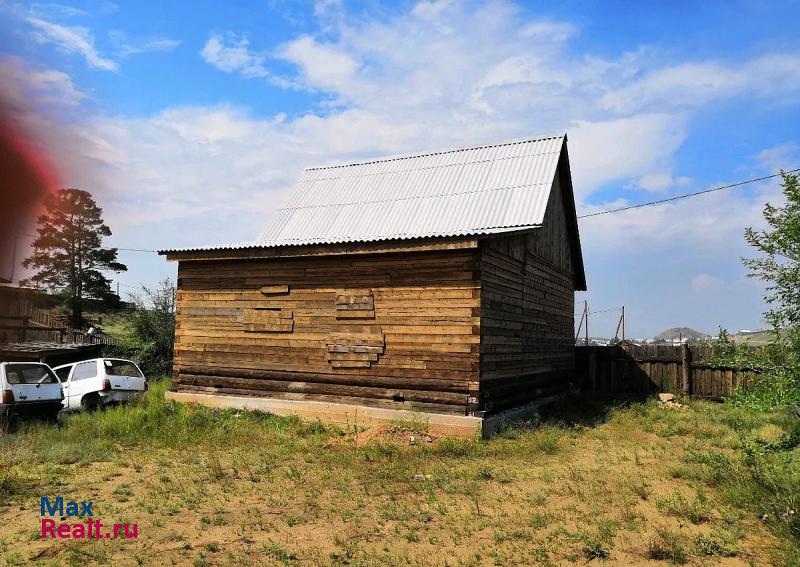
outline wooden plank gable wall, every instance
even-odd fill
[[[179,266],[174,377],[174,390],[191,392],[262,396],[283,399],[324,401],[465,415],[472,408],[478,395],[480,334],[480,281],[478,251],[471,248],[416,253],[236,260],[180,261]]]
[[[550,195],[542,227],[528,233],[495,237],[482,241],[480,251],[482,279],[481,310],[481,408],[490,412],[524,404],[536,399],[564,392],[574,378],[575,361],[574,320],[574,273],[564,197],[557,178]]]

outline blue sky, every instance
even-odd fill
[[[257,234],[303,167],[336,161],[568,132],[579,212],[586,213],[666,197],[800,166],[800,51],[796,42],[799,2],[394,2],[125,2],[19,3],[0,0],[0,61],[3,98],[17,102],[18,120],[49,149],[67,184],[93,191],[104,208],[116,246],[147,249],[249,240]],[[599,310],[626,304],[629,334],[650,335],[679,324],[713,333],[720,324],[733,329],[761,327],[761,285],[746,278],[739,258],[748,253],[742,237],[744,226],[759,225],[763,202],[778,199],[777,184],[768,182],[664,206],[586,220],[580,224],[590,291],[577,297]],[[131,271],[118,277],[124,291],[175,273],[175,266],[146,253],[120,252]],[[614,313],[597,315],[592,334],[614,334]]]

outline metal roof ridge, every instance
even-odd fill
[[[403,160],[407,159],[425,157],[472,150],[483,149],[556,139],[562,138],[566,140],[567,134],[562,134],[532,138],[524,138],[504,142],[471,146],[419,153],[403,154],[392,155],[359,161],[322,166],[307,167],[303,171],[314,171],[318,170],[342,168],[386,162]]]
[[[390,173],[401,173],[405,174],[420,171],[452,167],[456,167],[475,164],[525,158],[531,158],[560,153],[560,149],[557,151],[546,151],[532,153],[528,153],[512,156],[505,156],[497,158],[478,159],[470,161],[459,162],[431,165],[410,169]],[[354,179],[372,176],[383,176],[388,174],[384,171],[378,171],[346,176],[333,176],[302,180],[297,183],[305,182],[309,183],[323,181],[338,179]],[[334,169],[342,167],[351,167],[366,165],[377,162],[351,164],[344,166],[334,166],[303,170],[306,171],[317,171],[325,169]],[[425,154],[417,156],[411,156],[404,158],[397,158],[384,161],[400,161],[420,157],[425,157],[432,154]]]

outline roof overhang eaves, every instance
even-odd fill
[[[478,248],[477,235],[452,237],[433,237],[413,239],[405,239],[335,243],[311,243],[294,245],[272,246],[257,245],[234,248],[219,248],[168,250],[158,251],[169,261],[259,259],[316,256],[333,256],[380,253],[415,252],[442,250]]]

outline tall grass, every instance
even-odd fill
[[[16,434],[0,437],[0,450],[14,447],[16,455],[41,463],[69,464],[111,460],[118,452],[118,448],[142,445],[155,449],[182,449],[194,446],[207,448],[242,445],[248,443],[262,444],[279,438],[290,446],[310,437],[327,437],[326,430],[318,424],[304,422],[295,417],[283,417],[263,413],[232,409],[216,409],[195,405],[177,403],[163,399],[169,384],[169,380],[150,381],[150,388],[140,400],[127,406],[113,407],[101,412],[65,415],[58,425],[31,423],[22,425]]]
[[[740,440],[736,452],[731,455],[714,451],[688,450],[683,460],[690,465],[698,468],[700,475],[707,485],[716,489],[727,503],[735,508],[747,511],[757,518],[784,542],[783,559],[785,565],[800,565],[800,421],[789,412],[765,412],[748,410],[741,407],[732,407],[727,405],[713,407],[713,412],[708,412],[700,419],[723,425],[739,435]],[[767,441],[759,437],[758,431],[766,426],[777,427],[784,432],[776,439]],[[696,422],[693,428],[698,429]]]

